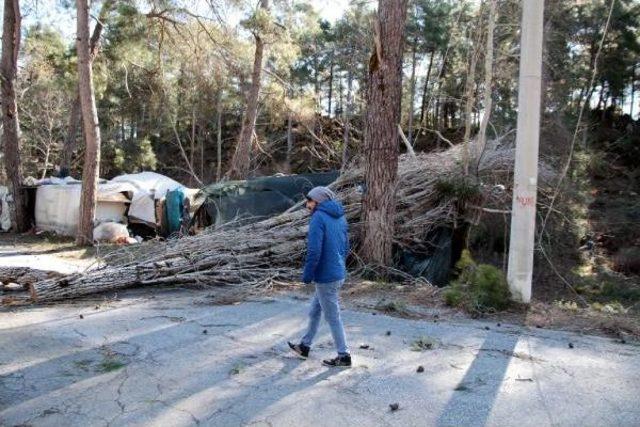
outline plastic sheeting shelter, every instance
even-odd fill
[[[448,283],[453,257],[452,238],[453,230],[445,227],[435,229],[423,244],[427,249],[421,253],[414,253],[409,250],[400,251],[397,265],[401,270],[405,271],[415,277],[422,277],[428,280],[432,284],[440,287],[444,286]]]
[[[338,172],[327,172],[323,173],[265,177],[252,179],[245,181],[231,181],[213,184],[202,189],[195,197],[194,205],[197,209],[193,218],[193,223],[199,227],[214,225],[218,226],[237,219],[242,219],[246,222],[257,221],[284,212],[298,202],[302,201],[310,189],[316,186],[327,186],[338,178]]]
[[[36,191],[35,216],[36,227],[40,230],[54,232],[61,235],[72,236],[76,234],[78,221],[81,196],[81,185],[77,184],[67,185],[40,185]],[[125,214],[135,189],[130,183],[106,183],[98,185],[96,213],[96,223],[107,222],[125,222]]]
[[[163,175],[153,172],[142,172],[142,173],[122,175],[115,178],[110,181],[112,183],[125,183],[134,187],[134,189],[128,214],[130,222],[140,222],[155,228],[160,219],[156,217],[156,201],[165,197],[168,192],[185,187],[176,181]]]

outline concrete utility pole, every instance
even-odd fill
[[[508,272],[508,282],[514,300],[529,304],[531,297],[531,290],[535,233],[535,226],[540,119],[541,83],[543,24],[544,0],[523,0],[522,18],[517,125],[513,199],[511,225]]]

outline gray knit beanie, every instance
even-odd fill
[[[333,191],[326,187],[318,186],[309,191],[307,198],[311,200],[315,201],[319,204],[325,201],[329,200],[333,200],[336,198],[336,194]]]

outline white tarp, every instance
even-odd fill
[[[111,180],[111,182],[118,183],[128,183],[134,186],[136,189],[133,194],[128,214],[129,218],[135,220],[140,220],[150,224],[156,224],[155,200],[159,200],[166,196],[167,192],[175,190],[184,186],[178,182],[161,174],[149,171],[133,174],[121,175]]]
[[[76,184],[68,185],[42,185],[37,188],[36,197],[35,214],[36,228],[45,231],[52,231],[62,235],[72,236],[76,234],[79,215],[81,192],[81,185]],[[131,184],[123,183],[107,183],[98,185],[98,190],[96,212],[96,223],[107,222],[125,222],[125,212],[131,196],[137,190]]]
[[[4,186],[0,186],[0,231],[7,232],[11,227],[11,220],[10,209],[8,203],[8,199],[10,195],[8,188]]]
[[[70,176],[68,176],[64,178],[54,177],[48,177],[41,179],[37,179],[32,177],[28,177],[24,179],[24,184],[29,186],[48,185],[56,185],[77,184],[82,182]],[[102,179],[101,182],[105,182]]]

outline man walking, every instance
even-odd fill
[[[346,260],[349,250],[348,227],[342,204],[336,198],[335,193],[326,187],[315,187],[308,193],[306,207],[311,213],[308,235],[308,244],[306,261],[303,276],[303,282],[308,284],[313,282],[315,286],[315,292],[311,302],[308,327],[306,333],[299,344],[288,343],[289,347],[297,354],[305,359],[308,357],[311,345],[318,330],[322,312],[330,327],[332,336],[338,352],[338,356],[332,359],[324,360],[323,364],[334,367],[351,367],[351,358],[347,345],[339,305],[339,291],[344,282],[346,275]]]

